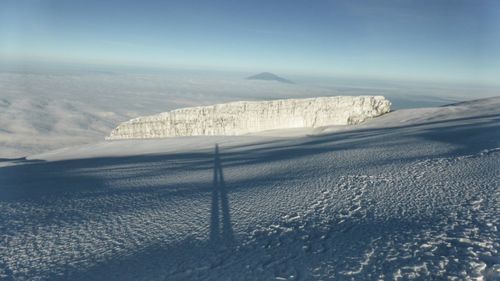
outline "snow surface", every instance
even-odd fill
[[[188,137],[171,139],[115,141],[59,150],[29,157],[0,170],[0,280],[343,280],[500,280],[500,185],[500,98],[491,98],[445,107],[396,111],[353,128],[324,128],[323,133],[308,136],[276,137],[261,135],[233,137]]]

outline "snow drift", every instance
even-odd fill
[[[357,124],[367,119],[381,115],[390,111],[390,102],[382,96],[339,96],[337,97],[324,97],[301,99],[287,99],[268,101],[243,101],[207,106],[183,108],[150,116],[136,118],[121,124],[113,130],[107,139],[155,138],[164,137],[210,135],[239,135],[267,130],[280,129],[309,127],[313,128],[332,125],[344,125]]]

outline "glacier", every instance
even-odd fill
[[[361,123],[367,119],[379,116],[390,111],[391,102],[382,96],[336,96],[334,97],[324,97],[297,99],[285,99],[266,101],[240,101],[214,105],[183,108],[154,115],[135,118],[121,124],[113,130],[106,139],[110,140],[121,139],[132,139],[155,138],[183,136],[222,135],[240,135],[275,129],[302,128],[314,128],[333,125],[349,125]]]

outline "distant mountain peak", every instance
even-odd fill
[[[272,81],[276,81],[284,83],[294,84],[295,83],[287,79],[281,77],[275,74],[268,72],[264,72],[257,74],[246,78],[246,79],[251,80],[259,80]]]

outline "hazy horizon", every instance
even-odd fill
[[[497,75],[500,71],[500,35],[497,30],[500,23],[500,4],[495,1],[380,1],[376,2],[320,1],[314,3],[282,1],[215,1],[207,2],[185,1],[178,2],[150,1],[143,2],[129,1],[65,1],[53,0],[41,1],[30,0],[26,1],[3,1],[0,5],[0,62],[5,65],[78,64],[100,68],[107,66],[143,69],[186,69],[251,73],[267,71],[284,75],[293,75],[423,81],[450,83],[465,83],[498,86]]]

